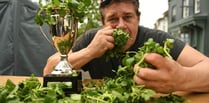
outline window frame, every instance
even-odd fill
[[[177,9],[176,5],[175,4],[172,8],[172,9],[171,13],[172,11],[171,16],[172,14],[171,18],[171,22],[172,22],[176,21]]]
[[[194,0],[194,12],[195,14],[200,13],[200,0]]]
[[[189,4],[189,0],[183,0],[183,7],[182,14],[183,12],[182,17],[184,18],[188,17],[190,15],[189,12],[190,12],[189,8],[190,8]]]

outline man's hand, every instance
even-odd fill
[[[48,58],[47,63],[44,68],[43,73],[44,76],[51,73],[56,65],[57,65],[61,58],[60,57],[61,54],[58,52]]]
[[[147,54],[145,58],[145,61],[151,64],[155,67],[156,67],[155,69],[151,68],[142,68],[136,65],[135,64],[134,70],[136,74],[135,73],[134,79],[137,84],[141,84],[147,86],[145,87],[158,91],[156,92],[169,93],[178,90],[180,90],[181,86],[182,84],[183,86],[185,75],[182,71],[184,70],[182,66],[173,60],[169,58],[163,57],[161,55],[154,53],[149,53],[151,54]],[[140,71],[138,72],[135,71]]]
[[[106,26],[108,27],[105,27],[98,31],[97,33],[91,42],[86,49],[89,49],[91,52],[92,56],[96,58],[102,56],[107,50],[111,50],[114,46],[114,39],[112,35],[113,35],[113,28],[110,26]]]

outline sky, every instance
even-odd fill
[[[141,14],[140,25],[142,25],[146,27],[153,28],[154,28],[154,24],[157,20],[158,19],[162,17],[163,17],[163,13],[167,10],[168,10],[168,0],[139,0],[140,2],[140,8]]]

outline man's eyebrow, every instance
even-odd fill
[[[113,13],[109,15],[108,14],[107,18],[112,18],[116,16],[115,13]]]
[[[113,13],[111,14],[106,17],[111,18],[117,16],[114,14],[116,13]],[[128,13],[123,13],[123,15],[133,15],[133,13],[127,12]]]
[[[128,13],[124,13],[124,15],[133,15],[133,13],[127,12]]]

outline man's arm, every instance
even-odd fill
[[[134,69],[136,71],[140,68],[140,72],[136,74],[135,73],[134,80],[135,80],[137,84],[142,84],[149,88],[153,89],[159,92],[167,93],[175,91],[180,91],[201,92],[209,92],[209,82],[208,78],[209,74],[209,58],[205,56],[196,50],[187,45],[186,45],[177,60],[177,62],[169,58],[165,58],[160,55],[155,53],[151,53],[146,55],[145,60],[146,61],[150,63],[156,67],[156,69],[145,68],[141,68],[136,65]]]
[[[68,55],[68,60],[71,65],[72,65],[73,69],[79,69],[83,66],[90,61],[95,58],[97,58],[101,56],[108,50],[112,49],[114,46],[114,39],[112,35],[113,33],[113,28],[110,26],[108,26],[101,29],[97,32],[95,36],[91,42],[88,46],[84,48],[79,51],[75,52],[70,52]],[[44,75],[51,73],[51,72],[57,63],[58,63],[60,59],[60,55],[58,52],[50,57],[49,58],[43,72]]]
[[[185,82],[186,83],[182,84],[182,88],[178,88],[180,89],[188,91],[203,92],[209,92],[209,78],[208,80],[209,74],[209,58],[205,56],[196,50],[187,45],[185,47],[177,60],[183,67],[184,65],[185,77]]]

